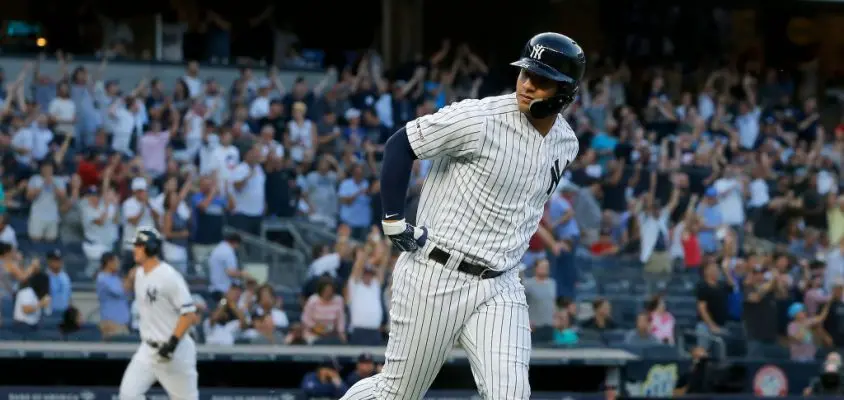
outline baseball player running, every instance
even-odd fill
[[[196,368],[196,345],[187,333],[197,320],[195,304],[184,279],[176,269],[159,259],[163,240],[159,233],[151,228],[139,228],[134,239],[134,259],[138,266],[135,271],[134,286],[139,315],[139,328],[142,342],[125,371],[119,390],[119,399],[124,400],[144,399],[147,391],[157,380],[172,399],[198,399],[198,374]]]
[[[393,278],[390,335],[383,372],[355,384],[343,399],[422,399],[456,341],[466,350],[480,395],[487,399],[530,399],[528,372],[531,344],[527,305],[516,267],[543,213],[544,206],[561,179],[563,170],[578,154],[578,140],[560,112],[573,102],[586,67],[584,52],[571,38],[555,33],[542,33],[532,38],[525,46],[521,59],[511,64],[521,69],[514,94],[460,102],[406,124],[387,141],[382,170],[383,231],[403,253],[397,261]],[[417,218],[418,227],[405,223],[405,196],[414,159],[430,159],[434,161],[422,191]]]

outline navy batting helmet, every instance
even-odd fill
[[[586,59],[582,48],[572,39],[564,35],[551,32],[545,32],[537,35],[530,39],[524,48],[520,59],[510,64],[535,74],[559,83],[557,95],[544,99],[534,100],[530,106],[530,115],[535,118],[545,118],[560,112],[575,100],[580,82],[585,72],[586,66]]]
[[[151,257],[160,255],[162,244],[162,240],[160,235],[154,228],[146,227],[140,227],[137,231],[133,242],[135,246],[143,246],[146,255]]]

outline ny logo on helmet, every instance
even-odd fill
[[[547,48],[541,45],[534,45],[531,50],[530,57],[537,60],[541,60],[544,52]]]

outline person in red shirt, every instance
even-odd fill
[[[590,251],[593,255],[598,256],[614,255],[618,253],[619,249],[618,245],[615,242],[612,237],[612,230],[608,227],[602,227],[599,238],[590,246]]]

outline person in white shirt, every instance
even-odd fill
[[[257,289],[257,303],[253,313],[250,317],[250,329],[244,332],[243,336],[249,339],[256,339],[262,335],[256,327],[256,322],[265,316],[269,317],[274,330],[286,330],[290,325],[288,317],[284,311],[280,308],[281,304],[281,299],[276,296],[272,286],[265,284]]]
[[[147,392],[157,380],[170,397],[176,399],[198,399],[198,373],[196,367],[196,345],[188,333],[198,321],[195,303],[184,279],[172,266],[159,260],[162,243],[161,235],[152,228],[143,227],[136,230],[136,234],[131,243],[134,261],[138,266],[134,271],[134,289],[139,318],[139,329],[142,342],[132,358],[124,373],[119,390],[119,399],[144,399]]]
[[[188,94],[191,98],[195,98],[201,95],[203,91],[203,86],[201,78],[199,76],[199,66],[198,62],[194,61],[189,61],[186,67],[186,74],[181,78],[185,84],[188,90]]]
[[[238,148],[232,144],[233,140],[232,132],[226,130],[220,135],[209,135],[203,152],[200,156],[200,173],[203,175],[211,175],[216,173],[218,189],[222,192],[226,192],[229,178],[232,172],[241,162],[240,152]]]
[[[283,145],[274,139],[276,131],[272,125],[264,125],[260,131],[259,143],[262,162],[266,160],[272,152],[276,158],[283,158],[285,153]]]
[[[257,96],[251,103],[249,109],[249,116],[251,119],[258,120],[269,115],[270,107],[270,92],[272,88],[272,82],[268,79],[264,79],[259,83]]]
[[[236,285],[250,278],[249,274],[244,271],[240,270],[236,251],[241,241],[240,235],[236,234],[228,234],[214,249],[209,256],[207,261],[209,269],[209,290],[212,301],[219,301],[232,285]]]
[[[98,187],[92,185],[86,190],[85,201],[81,204],[82,221],[85,240],[82,247],[91,268],[99,264],[102,255],[113,250],[118,237],[119,209],[119,201],[117,195],[113,193],[100,196],[100,191]]]
[[[29,126],[18,130],[13,136],[11,145],[16,154],[16,159],[20,164],[29,165],[42,160],[47,156],[50,151],[50,144],[53,140],[54,136],[48,127],[48,120],[46,114],[39,114],[34,123]]]
[[[122,237],[124,238],[123,252],[124,250],[124,270],[129,270],[134,264],[133,247],[132,243],[125,241],[134,237],[139,226],[154,226],[156,220],[155,211],[151,206],[148,196],[146,179],[142,177],[137,177],[132,180],[130,188],[133,192],[131,196],[124,201],[121,207],[121,211],[123,227]]]
[[[675,188],[668,203],[661,208],[655,196],[656,185],[652,185],[650,191],[645,195],[646,209],[642,210],[641,200],[637,205],[637,216],[639,223],[641,238],[640,261],[645,264],[644,271],[651,275],[663,276],[671,273],[672,269],[671,258],[669,253],[670,237],[669,229],[670,217],[679,202],[680,191]]]
[[[49,280],[48,276],[44,272],[39,272],[30,276],[23,286],[16,292],[13,314],[13,318],[15,322],[15,327],[23,332],[36,330],[43,315],[51,315],[51,302]]]
[[[173,158],[182,162],[193,162],[194,157],[198,154],[202,145],[204,134],[206,127],[206,120],[209,115],[209,111],[203,103],[196,102],[184,116],[184,127],[185,149],[179,150],[173,152]]]
[[[107,115],[107,125],[110,129],[112,138],[111,146],[114,151],[131,156],[134,155],[130,145],[134,133],[136,129],[137,123],[135,114],[139,109],[133,98],[126,99],[117,99],[110,105]]]
[[[732,165],[726,167],[723,176],[714,182],[713,187],[717,190],[719,201],[719,207],[721,211],[723,223],[729,225],[740,232],[744,232],[745,213],[744,204],[744,184],[740,178],[740,167]]]
[[[8,224],[8,214],[0,214],[0,243],[5,243],[16,249],[18,248],[18,243],[16,237],[16,233],[12,226]]]
[[[315,244],[312,249],[312,261],[308,268],[308,274],[309,278],[319,278],[326,274],[336,278],[338,269],[340,268],[342,260],[340,254],[336,251],[332,251],[327,245],[321,244]],[[338,241],[342,239],[339,237]]]
[[[310,162],[314,156],[315,146],[318,142],[318,138],[316,126],[312,121],[306,118],[307,106],[302,102],[295,102],[292,107],[292,118],[288,123],[287,141],[286,146],[290,148],[291,158],[298,162]]]
[[[54,168],[50,159],[41,163],[40,174],[32,177],[27,184],[26,197],[31,204],[28,226],[28,232],[31,239],[37,241],[56,241],[58,234],[58,227],[60,220],[59,206],[67,196],[65,179],[53,175]]]
[[[249,150],[244,158],[244,162],[238,165],[232,172],[230,176],[231,187],[230,192],[234,199],[235,205],[234,212],[229,221],[233,227],[255,235],[260,234],[261,226],[266,207],[265,190],[266,177],[260,162],[260,146],[256,145]]]
[[[57,85],[56,89],[57,95],[48,105],[48,112],[50,117],[55,124],[53,129],[57,134],[74,136],[75,131],[76,113],[76,105],[70,97],[70,89],[67,83],[62,82]]]
[[[370,255],[364,248],[358,248],[350,276],[345,289],[345,296],[349,311],[350,320],[349,327],[349,344],[364,346],[383,346],[383,338],[380,329],[383,322],[384,310],[382,302],[382,294],[384,274],[384,265],[374,266],[370,264]],[[389,260],[389,256],[381,253],[379,261]],[[370,241],[366,246],[381,246],[381,244]]]

